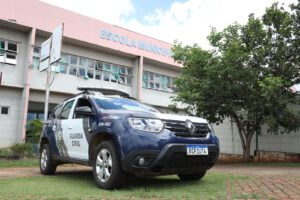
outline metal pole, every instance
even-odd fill
[[[47,72],[47,79],[46,86],[45,97],[46,95],[45,99],[44,112],[44,122],[46,122],[48,117],[48,107],[49,101],[50,85],[49,87],[50,81],[50,67],[49,65]]]
[[[45,94],[46,97],[45,98],[44,113],[44,122],[46,122],[48,118],[48,107],[49,101],[50,85],[51,73],[50,64],[48,64],[47,75],[46,89]],[[49,61],[50,63],[50,58]]]
[[[48,109],[50,89],[51,72],[50,65],[51,54],[52,50],[51,52],[52,46],[52,35],[51,37],[50,50],[48,66],[47,72],[47,76],[46,89],[45,94],[46,98],[45,96],[44,114],[44,124],[47,121],[48,117]]]

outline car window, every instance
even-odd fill
[[[76,106],[74,110],[73,118],[78,118],[76,119],[81,118],[87,117],[85,116],[83,116],[75,113],[76,108],[86,106],[91,107],[89,108],[93,109],[91,104],[88,99],[83,98],[79,98],[76,104]]]
[[[59,105],[55,107],[54,110],[51,115],[50,118],[55,119],[55,118],[59,118],[59,114],[61,110],[62,106],[63,105]]]
[[[67,102],[64,106],[61,112],[60,117],[62,119],[68,119],[69,115],[70,112],[74,103],[74,100]]]
[[[101,98],[95,98],[95,101],[97,105],[101,108],[105,110],[127,110],[138,111],[151,112],[155,112],[155,113],[159,112],[158,110],[148,105],[133,100],[122,98],[107,97],[103,97]]]

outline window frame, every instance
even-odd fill
[[[83,97],[80,97],[76,99],[76,103],[73,110],[72,117],[71,119],[84,119],[82,118],[78,118],[75,113],[76,108],[77,108],[80,101],[83,100],[88,102],[89,103],[91,108],[94,113],[95,111],[93,104],[90,100]]]
[[[63,104],[60,104],[56,106],[52,112],[50,116],[51,119],[60,119],[60,114],[62,110],[63,106]]]
[[[63,120],[67,120],[70,119],[70,114],[72,110],[72,109],[74,106],[75,99],[70,99],[72,100],[67,101],[64,103],[59,115],[59,119]],[[70,104],[71,102],[70,112],[69,110],[68,117],[67,118],[63,118],[62,115],[63,112],[65,107],[68,105],[66,104]]]
[[[0,48],[1,53],[0,56],[0,63],[3,63],[11,65],[17,65],[18,61],[19,49],[19,42],[14,41],[1,38],[0,37],[0,42],[4,43],[4,49],[2,48]],[[11,50],[7,48],[9,48],[9,44],[14,44],[16,48],[16,50]],[[15,58],[8,58],[8,56],[12,56]]]
[[[60,67],[60,73],[74,76],[83,78],[90,79],[105,81],[113,83],[124,84],[122,85],[132,86],[133,72],[133,67],[123,66],[124,65],[115,64],[94,59],[76,55],[64,52],[62,52],[62,59],[53,65]],[[33,67],[38,69],[39,65],[40,51],[40,47],[36,46],[34,48],[33,60],[33,64],[32,62]],[[76,62],[71,63],[71,59],[75,60],[76,57]],[[81,69],[85,71],[84,74],[80,73]]]
[[[156,90],[165,92],[174,93],[175,93],[174,87],[173,82],[174,84],[175,77],[173,77],[165,75],[152,72],[144,70],[143,73],[142,82],[143,80],[142,86],[143,88],[148,89]]]

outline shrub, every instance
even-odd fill
[[[35,120],[33,120],[27,123],[26,129],[26,142],[28,142],[34,144],[38,144],[39,142],[39,141],[43,126],[43,122],[41,120],[37,119]]]
[[[10,149],[8,148],[4,148],[0,149],[0,158],[5,158],[12,157],[12,153]]]
[[[14,157],[20,158],[20,159],[25,157],[26,156],[31,156],[32,154],[32,145],[28,143],[21,143],[19,144],[15,144],[12,146],[10,148]]]

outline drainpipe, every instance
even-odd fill
[[[140,56],[138,62],[139,62],[138,65],[138,70],[137,85],[137,99],[140,100],[141,100],[141,95],[142,85],[143,67],[143,56]]]
[[[26,66],[25,64],[25,82],[23,92],[23,108],[22,112],[23,114],[22,131],[21,129],[22,137],[22,141],[25,142],[26,134],[27,115],[28,109],[29,99],[30,85],[31,79],[31,75],[33,56],[34,47],[35,41],[36,29],[34,28],[32,28],[29,36],[28,47],[28,51],[27,49],[28,55],[28,59],[27,57],[28,62]]]

